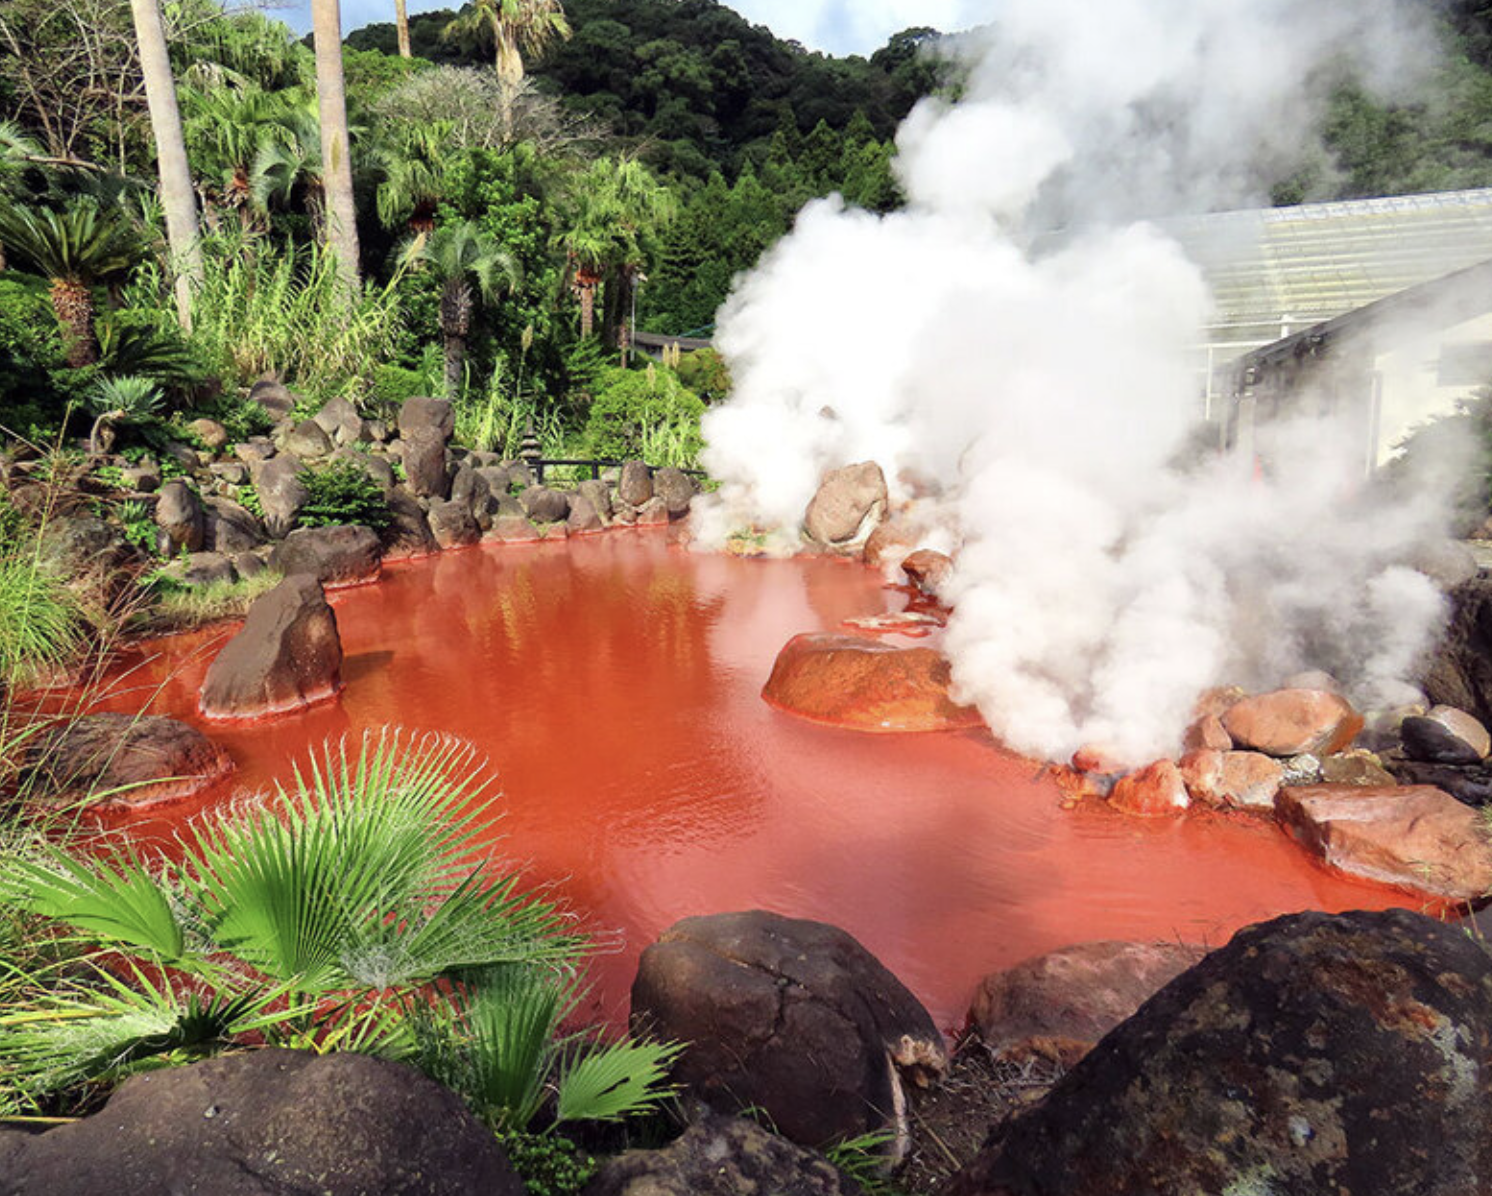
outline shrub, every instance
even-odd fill
[[[632,371],[613,368],[602,371],[584,430],[584,444],[591,455],[603,458],[641,458],[654,465],[693,467],[703,444],[699,423],[705,407],[695,394],[682,386],[673,372],[650,364],[645,370]]]
[[[12,688],[29,683],[50,668],[65,663],[82,648],[84,627],[79,604],[63,582],[45,566],[35,548],[26,550],[18,541],[0,541],[0,687]]]
[[[299,525],[309,527],[360,524],[382,532],[394,519],[380,487],[356,461],[336,461],[318,470],[302,472],[301,479],[310,495],[299,516]]]

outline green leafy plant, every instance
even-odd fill
[[[115,423],[140,422],[159,414],[165,397],[153,379],[135,374],[102,378],[96,383],[90,396],[89,405],[94,415],[101,417],[108,415]]]
[[[145,504],[137,500],[128,500],[118,505],[114,512],[121,525],[126,540],[151,556],[156,556],[159,530]],[[103,471],[95,471],[95,476]]]
[[[43,559],[37,546],[26,547],[19,539],[0,541],[0,688],[12,689],[32,682],[52,668],[65,664],[83,648],[86,625],[79,601]]]
[[[361,524],[379,532],[390,525],[394,516],[384,498],[381,488],[356,461],[336,461],[316,470],[303,472],[300,477],[308,492],[308,498],[298,517],[300,525],[308,527]]]
[[[693,467],[703,446],[699,423],[705,407],[698,397],[681,385],[673,372],[650,364],[644,371],[608,369],[601,374],[584,430],[584,441],[591,455],[605,459],[641,458],[654,465]]]
[[[594,1174],[598,1165],[595,1158],[581,1151],[574,1142],[560,1134],[509,1131],[498,1135],[511,1164],[522,1180],[530,1196],[574,1196],[582,1190]]]

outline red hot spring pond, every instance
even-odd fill
[[[119,824],[132,835],[155,840],[244,788],[266,788],[327,738],[386,724],[464,736],[491,760],[504,796],[491,833],[533,884],[551,886],[591,929],[621,943],[594,963],[590,1016],[623,1023],[638,953],[665,928],[684,916],[758,907],[834,923],[856,936],[926,1003],[941,1027],[960,1026],[979,978],[1027,957],[1084,939],[1165,938],[1220,945],[1239,927],[1289,911],[1422,906],[1414,896],[1328,874],[1265,820],[1212,813],[1142,821],[1089,802],[1069,810],[1039,764],[1002,751],[986,731],[875,735],[809,723],[771,708],[759,696],[779,648],[797,632],[842,630],[842,620],[901,609],[907,598],[862,566],[824,559],[752,560],[687,552],[664,531],[634,530],[556,543],[483,547],[385,566],[382,582],[331,594],[343,640],[345,689],[337,700],[302,713],[251,723],[205,725],[195,703],[206,667],[232,626],[145,644],[122,663],[114,690],[99,708],[169,714],[205,728],[230,749],[239,769],[228,781],[185,802]]]

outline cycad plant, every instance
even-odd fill
[[[621,1044],[569,1054],[552,1044],[558,1017],[544,1014],[545,1049],[514,1052],[502,1045],[530,1032],[536,994],[546,994],[544,1010],[562,1007],[576,962],[587,947],[556,906],[521,892],[514,875],[497,870],[477,835],[490,815],[491,794],[470,748],[450,738],[370,731],[355,751],[345,741],[322,749],[274,802],[215,817],[195,830],[178,864],[149,864],[131,853],[106,859],[42,843],[0,876],[0,899],[51,924],[78,953],[59,974],[29,978],[0,1015],[0,1106],[43,1108],[71,1089],[221,1049],[263,1043],[319,1050],[360,1050],[429,1065],[432,1073],[465,1086],[469,1101],[496,1123],[525,1127],[551,1098],[557,1117],[614,1116],[657,1100],[670,1049]]]
[[[112,446],[115,426],[122,423],[140,423],[160,413],[164,396],[153,379],[137,375],[121,375],[98,380],[88,397],[89,408],[96,418],[89,435],[89,455],[96,456],[109,451]]]
[[[0,239],[16,263],[49,279],[50,298],[62,332],[68,364],[77,368],[97,361],[98,347],[94,329],[95,311],[91,288],[123,279],[142,256],[140,238],[123,217],[87,199],[79,199],[60,212],[45,208],[0,204]]]
[[[408,242],[401,256],[405,264],[429,269],[441,284],[440,322],[444,345],[444,365],[447,395],[457,397],[462,383],[467,338],[476,301],[494,302],[502,291],[519,285],[520,271],[517,262],[497,241],[469,220],[438,228],[428,236],[419,236]]]

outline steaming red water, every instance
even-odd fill
[[[332,595],[346,651],[345,691],[334,704],[256,724],[206,728],[230,749],[240,769],[230,784],[129,827],[154,837],[245,785],[265,785],[327,737],[382,724],[456,733],[476,743],[498,769],[507,810],[494,832],[534,881],[553,883],[592,927],[620,931],[621,949],[598,962],[593,1014],[623,1021],[637,953],[664,928],[685,915],[758,907],[831,922],[852,932],[922,998],[942,1026],[958,1025],[981,975],[1042,951],[1085,939],[1160,937],[1220,944],[1239,926],[1288,911],[1419,905],[1406,894],[1329,875],[1266,822],[1218,815],[1137,821],[1092,803],[1069,811],[1038,765],[1000,751],[985,732],[874,736],[807,723],[768,707],[759,696],[778,649],[796,632],[839,629],[844,619],[900,609],[906,599],[860,566],[825,560],[764,561],[692,554],[670,543],[666,532],[632,531],[562,543],[482,548],[386,567],[382,583]],[[152,644],[107,706],[171,714],[202,726],[195,700],[207,662],[228,633],[220,629]]]

